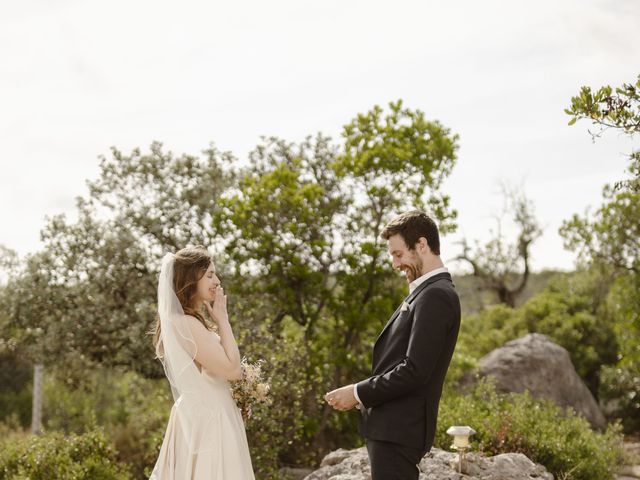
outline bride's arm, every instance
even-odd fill
[[[196,344],[195,361],[211,373],[225,378],[229,380],[242,380],[241,360],[240,353],[229,322],[226,304],[227,298],[220,286],[216,292],[215,299],[212,306],[207,302],[204,302],[209,314],[218,327],[220,340],[213,334],[200,322],[192,317],[191,332]]]
[[[220,376],[229,380],[240,380],[242,376],[240,353],[228,320],[218,322],[220,341],[203,325],[197,320],[194,317],[191,322],[191,331],[196,345],[195,360],[210,373]]]

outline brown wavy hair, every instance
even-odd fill
[[[193,247],[187,247],[178,251],[175,255],[174,263],[173,282],[174,290],[185,314],[197,318],[207,329],[211,330],[211,326],[205,319],[201,312],[193,306],[197,291],[197,283],[205,274],[212,262],[212,258],[207,250],[204,246],[195,246]],[[160,341],[161,328],[159,315],[156,315],[156,321],[154,329],[150,332],[153,336],[153,345],[161,358],[162,348],[157,348]]]

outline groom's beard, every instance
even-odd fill
[[[421,259],[417,258],[415,261],[416,263],[401,265],[400,269],[404,271],[407,279],[408,283],[410,283],[422,275],[423,263]]]

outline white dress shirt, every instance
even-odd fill
[[[438,274],[444,273],[448,273],[448,269],[445,267],[440,267],[426,273],[412,281],[409,285],[409,290],[410,294],[420,285],[428,279]],[[362,405],[362,402],[361,402],[357,392],[357,384],[354,384],[354,388],[353,392],[355,397],[358,402],[357,408],[359,409]]]
[[[420,285],[425,281],[430,278],[438,274],[443,273],[448,273],[448,269],[445,267],[440,267],[435,269],[428,272],[414,280],[409,284],[409,288],[410,294]]]

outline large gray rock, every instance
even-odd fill
[[[420,471],[420,480],[553,480],[553,476],[542,466],[534,463],[523,454],[511,453],[488,457],[473,453],[467,454],[462,475],[456,471],[458,454],[433,448],[422,460],[419,465]],[[370,468],[366,449],[364,447],[354,450],[338,450],[327,455],[322,462],[320,469],[307,476],[304,480],[371,480]]]
[[[562,408],[570,407],[583,416],[597,429],[602,429],[607,423],[595,399],[576,372],[567,350],[553,342],[545,335],[533,333],[509,342],[480,359],[478,373],[482,376],[491,376],[495,378],[497,390],[504,392],[523,392],[527,389],[533,397],[550,399]]]

